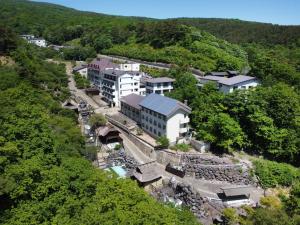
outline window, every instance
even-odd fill
[[[150,124],[152,124],[152,119],[150,117],[149,120]]]
[[[158,132],[158,136],[161,136],[161,132]]]
[[[161,124],[159,122],[158,124],[158,128],[161,128]]]
[[[158,118],[161,119],[161,115],[159,114],[158,113]]]
[[[163,130],[167,129],[166,128],[165,124],[164,126],[163,124]]]
[[[154,129],[154,134],[157,134],[156,129]]]
[[[154,119],[153,123],[156,127],[157,123]]]
[[[150,127],[150,132],[152,132],[152,127]]]
[[[146,129],[148,129],[148,125],[146,125]]]
[[[154,116],[157,117],[157,113],[155,112],[154,111]]]

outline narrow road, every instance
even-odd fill
[[[68,85],[69,89],[73,95],[74,94],[77,97],[79,97],[85,101],[95,110],[99,109],[100,108],[98,104],[91,98],[82,90],[77,88],[76,85],[72,72],[72,64],[69,62],[64,62],[66,66],[66,72],[69,78],[69,82]]]

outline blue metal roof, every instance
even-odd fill
[[[185,111],[190,112],[191,110],[189,107],[178,101],[174,99],[157,94],[153,93],[144,98],[140,103],[139,105],[148,109],[152,110],[161,114],[167,116],[174,112],[175,111],[180,108],[184,110]]]

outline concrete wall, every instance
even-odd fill
[[[205,142],[192,139],[191,138],[190,143],[195,150],[200,152],[202,153],[206,152],[210,150],[210,143],[207,143]]]

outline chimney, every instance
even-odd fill
[[[188,105],[188,101],[186,100],[184,100],[184,104],[187,106]]]

